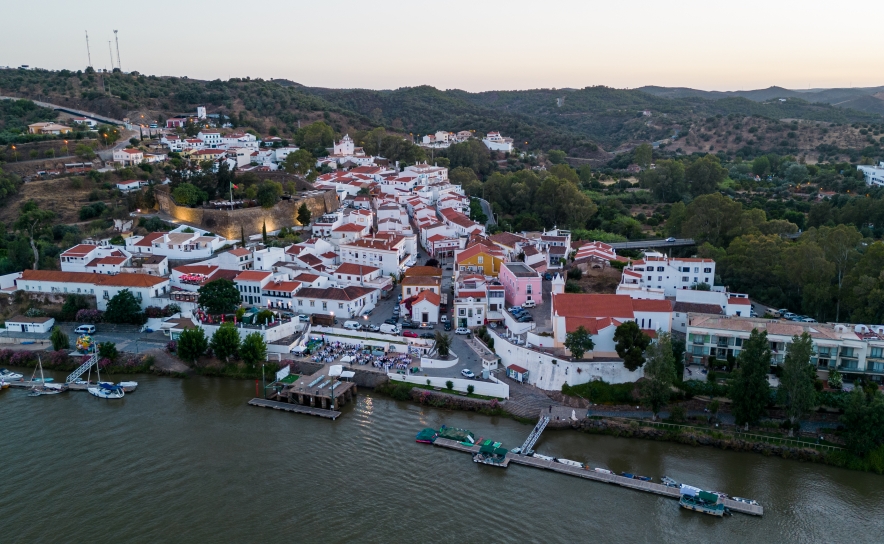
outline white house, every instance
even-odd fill
[[[6,320],[5,326],[7,332],[36,333],[50,333],[55,323],[55,319],[51,317],[30,317],[18,315]]]
[[[214,149],[221,147],[223,147],[222,137],[220,132],[215,130],[201,130],[196,137],[203,141],[205,148]]]
[[[489,132],[482,141],[490,150],[494,151],[513,152],[513,139],[501,136],[500,132]]]
[[[80,244],[67,250],[60,255],[61,270],[67,272],[84,272],[106,274],[115,274],[121,272],[121,268],[128,265],[131,255],[127,252],[111,246],[100,246],[88,244]]]
[[[254,305],[262,305],[262,293],[265,286],[270,282],[273,277],[272,272],[267,271],[247,270],[238,274],[234,280],[235,284],[241,295],[241,300],[243,304]]]
[[[151,306],[164,306],[169,303],[170,282],[168,278],[162,278],[146,274],[134,274],[122,273],[113,275],[95,274],[83,272],[70,272],[39,270],[25,270],[16,282],[18,288],[29,292],[56,293],[71,293],[96,296],[98,310],[106,310],[107,302],[121,291],[128,289],[140,303],[142,309]]]
[[[411,302],[411,317],[414,322],[435,324],[439,322],[441,297],[437,294],[428,290],[420,292]]]
[[[690,289],[700,284],[706,284],[715,290],[723,290],[723,288],[715,288],[713,284],[715,279],[715,261],[711,259],[691,258],[670,258],[660,253],[654,252],[646,252],[643,259],[632,262],[624,269],[624,273],[621,279],[621,286],[630,289],[653,289],[662,290],[665,297],[675,297],[677,290]]]
[[[884,186],[884,161],[880,161],[877,166],[859,165],[857,166],[857,170],[863,172],[866,184],[870,186]]]
[[[144,153],[136,148],[126,148],[113,151],[113,162],[125,166],[141,164],[144,160]]]
[[[171,259],[191,259],[210,258],[219,249],[227,243],[226,239],[217,235],[210,235],[205,231],[184,226],[167,233],[160,232],[150,233],[144,236],[132,236],[126,239],[126,250],[133,254],[145,253],[157,255],[163,255]],[[192,232],[183,232],[188,229]]]
[[[353,286],[346,287],[328,287],[324,288],[302,287],[294,296],[293,310],[305,314],[323,314],[345,319],[358,316],[374,308],[378,300],[378,289]]]
[[[397,275],[404,270],[406,262],[410,256],[414,254],[414,237],[407,237],[396,235],[384,236],[380,234],[374,237],[364,238],[350,242],[340,244],[339,248],[341,263],[363,264],[379,268],[384,275]]]

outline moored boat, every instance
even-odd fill
[[[614,473],[611,471],[606,469],[600,468],[593,468],[593,472],[594,471],[598,473],[607,474],[613,475]]]
[[[686,485],[680,486],[680,498],[679,502],[680,506],[686,509],[718,517],[724,516],[726,512],[726,508],[720,502],[720,497],[716,494],[701,490],[695,487]]]
[[[438,436],[438,432],[432,428],[425,428],[416,435],[416,442],[421,443],[432,444]]]
[[[748,505],[752,505],[757,506],[758,502],[754,500],[745,498],[737,497],[732,497],[732,500],[743,503]]]
[[[621,475],[627,478],[643,481],[651,481],[652,479],[651,477],[643,476],[625,472],[622,472]]]
[[[117,385],[102,383],[93,387],[88,387],[87,391],[94,396],[106,399],[121,399],[125,394],[123,388]]]
[[[0,369],[0,379],[7,381],[17,381],[23,378],[23,374],[16,373],[4,368],[5,369]]]
[[[138,386],[138,382],[134,381],[120,381],[117,385],[123,388],[126,393],[131,393],[135,391]]]
[[[664,476],[661,480],[662,484],[668,487],[673,487],[678,488],[681,484],[675,480],[667,476]]]

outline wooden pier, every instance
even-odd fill
[[[337,411],[290,403],[255,398],[248,402],[249,405],[275,409],[284,411],[304,414],[317,416],[334,420],[341,415],[341,412]]]
[[[5,382],[12,388],[24,388],[29,389],[33,387],[39,387],[45,384],[41,382],[33,381],[26,380],[28,381],[9,381]],[[69,391],[86,391],[89,386],[86,384],[78,384],[72,383],[64,384],[64,382],[48,382],[49,385],[67,385]]]
[[[505,467],[512,463],[543,469],[591,480],[617,485],[635,490],[648,492],[678,500],[680,496],[679,489],[656,483],[638,480],[614,474],[601,473],[590,469],[581,468],[552,461],[507,452],[506,459],[499,465]],[[732,511],[750,515],[763,516],[763,507],[759,505],[751,505],[728,499],[721,499],[721,503]],[[478,445],[469,447],[451,439],[437,438],[433,445],[457,451],[474,454],[480,450]]]

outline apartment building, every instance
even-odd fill
[[[705,284],[713,287],[715,276],[715,261],[711,259],[691,258],[670,258],[658,252],[645,252],[643,259],[632,262],[625,268],[620,284],[626,289],[652,289],[662,290],[664,297],[674,297],[678,289],[690,289],[700,284]]]

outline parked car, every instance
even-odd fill
[[[455,330],[455,334],[462,335],[466,335],[470,334],[470,330],[467,328],[463,327],[459,327]]]
[[[447,323],[448,321],[448,316],[443,314],[442,316],[441,314],[440,321],[443,323]]]
[[[420,334],[420,338],[429,339],[433,339],[435,338],[435,334],[430,332],[425,332]]]
[[[467,369],[462,369],[461,374],[466,378],[470,379],[474,379],[475,375],[471,370]]]
[[[449,266],[445,267],[445,270],[453,270],[453,267],[452,266]]]
[[[524,314],[517,319],[518,322],[522,323],[529,322],[534,322],[533,317],[529,314]]]
[[[414,332],[409,330],[410,331],[403,331],[402,334],[403,337],[415,338],[419,338],[418,334]]]
[[[446,331],[450,331],[452,327],[451,322],[447,321],[444,324],[444,330]]]
[[[520,306],[514,306],[508,309],[512,313],[524,311],[522,310],[524,309]]]
[[[801,320],[804,322],[811,323],[816,323],[816,320],[812,318],[808,317],[805,318]]]
[[[368,327],[369,331],[374,332],[378,332],[380,329],[380,327],[376,325],[372,324],[371,323]]]
[[[401,330],[397,325],[393,324],[385,323],[380,328],[380,332],[386,334],[393,334],[395,335],[400,334]]]
[[[543,279],[547,281],[549,281],[552,279],[552,275],[548,272],[543,275]]]
[[[532,308],[536,307],[536,301],[532,300],[528,300],[522,304],[522,308]]]
[[[347,321],[343,324],[343,328],[350,330],[357,331],[361,329],[362,328],[361,323],[355,321],[349,320],[351,321]]]
[[[96,326],[89,324],[81,325],[74,329],[74,332],[78,334],[86,334],[90,335],[95,334],[96,330]]]
[[[310,318],[306,315],[304,314],[300,314],[298,317],[299,321],[302,322],[309,322],[310,320]]]
[[[385,324],[395,325],[398,323],[398,319],[392,318],[391,318],[384,321]]]
[[[405,328],[410,329],[416,329],[418,328],[418,324],[412,321],[408,320],[404,320],[402,324],[402,328],[405,329]]]
[[[420,323],[419,328],[422,329],[431,329],[433,328],[433,324],[429,323]]]

